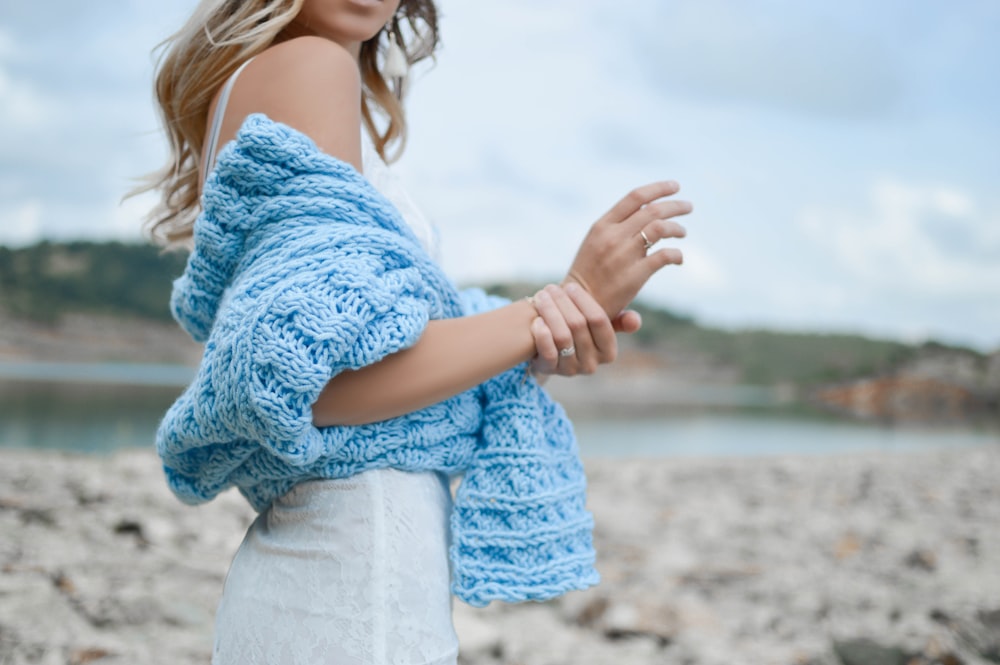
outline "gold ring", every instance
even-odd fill
[[[650,241],[643,230],[641,230],[640,235],[644,242],[644,248],[647,252],[655,243]]]

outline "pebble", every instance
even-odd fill
[[[1000,662],[1000,456],[1000,448],[917,453],[810,457],[588,461],[589,505],[596,519],[595,544],[603,581],[598,587],[549,602],[475,609],[455,602],[455,619],[464,665],[535,665],[668,662],[689,665],[988,665]],[[255,514],[234,491],[196,509],[179,503],[166,489],[155,454],[145,449],[103,457],[5,450],[0,451],[0,661],[3,665],[140,663],[182,665],[207,662],[211,651],[211,623],[228,564]]]

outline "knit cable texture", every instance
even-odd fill
[[[311,407],[328,381],[341,371],[362,368],[415,343],[430,320],[462,316],[488,310],[508,302],[475,290],[458,291],[421,246],[393,206],[350,165],[325,154],[304,134],[259,114],[248,117],[235,139],[223,149],[204,189],[203,210],[194,227],[195,246],[182,276],[175,281],[170,305],[177,321],[206,348],[196,377],[167,412],[157,432],[157,446],[171,490],[186,503],[201,503],[234,485],[259,512],[301,480],[345,477],[373,468],[463,473],[451,518],[452,593],[471,605],[482,606],[496,599],[511,602],[546,599],[596,584],[591,515],[585,510],[585,478],[572,428],[563,410],[519,366],[457,396],[405,416],[362,426],[313,427]]]

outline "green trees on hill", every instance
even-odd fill
[[[927,351],[956,351],[974,356],[982,361],[983,355],[967,349],[956,349],[932,342],[917,346],[896,341],[871,339],[861,335],[775,331],[754,329],[728,330],[703,326],[691,317],[637,301],[633,306],[643,317],[643,329],[623,342],[653,353],[667,360],[697,358],[708,365],[737,368],[740,382],[759,385],[791,384],[810,385],[886,373]],[[542,285],[533,283],[505,283],[486,286],[487,291],[511,298],[519,298],[534,292]]]
[[[802,385],[835,381],[884,373],[912,358],[920,352],[920,347],[892,341],[872,339],[858,335],[750,330],[729,331],[698,326],[671,329],[669,341],[670,347],[700,353],[723,365],[739,367],[742,383],[768,385],[787,383]]]
[[[170,320],[168,305],[172,280],[182,272],[186,256],[177,252],[163,253],[156,247],[138,244],[82,242],[59,243],[43,242],[32,246],[16,249],[0,247],[0,308],[11,316],[45,322],[55,321],[63,312],[97,313],[163,320]]]
[[[177,252],[165,253],[150,245],[84,242],[59,243],[45,242],[25,248],[13,249],[0,247],[0,315],[44,323],[56,321],[65,312],[98,314],[165,321],[170,319],[168,305],[172,281],[182,272],[187,255]],[[742,382],[754,384],[792,383],[804,385],[883,373],[926,351],[949,351],[946,347],[932,343],[919,346],[853,335],[796,333],[761,330],[732,331],[702,326],[692,318],[664,308],[635,303],[644,320],[642,331],[623,341],[623,346],[632,346],[671,362],[681,359],[695,359],[704,364],[737,369]],[[488,285],[485,290],[514,299],[533,293],[539,284],[513,282]],[[983,361],[983,355],[969,350],[957,350]]]

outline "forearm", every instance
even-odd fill
[[[430,322],[420,339],[412,347],[391,355],[379,362],[356,371],[342,372],[329,382],[313,406],[313,423],[319,427],[338,425],[359,425],[387,419],[415,411],[463,392],[533,357],[536,348],[529,326],[538,313],[528,301],[519,301],[504,307],[478,315]]]

